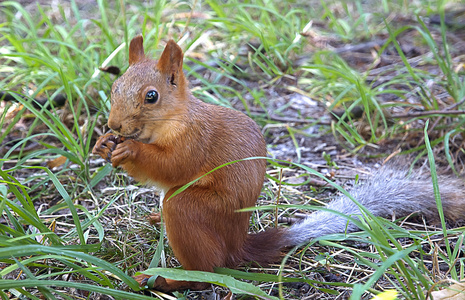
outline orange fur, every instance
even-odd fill
[[[129,57],[130,66],[124,75],[113,84],[111,97],[112,105],[108,124],[114,133],[101,136],[93,151],[105,158],[110,158],[114,167],[120,166],[138,181],[160,187],[166,194],[163,206],[163,213],[168,239],[175,255],[186,270],[213,271],[213,267],[234,267],[246,261],[266,262],[277,257],[281,247],[279,230],[259,235],[247,235],[251,212],[236,212],[242,208],[254,206],[262,188],[266,167],[264,160],[245,160],[222,168],[206,176],[184,191],[168,200],[169,196],[180,187],[221,165],[236,160],[258,156],[266,156],[266,145],[259,128],[252,120],[242,113],[231,109],[204,103],[192,96],[182,70],[183,53],[175,42],[169,41],[158,63],[146,58],[142,46],[142,37],[138,36],[131,41]],[[204,288],[205,284],[156,279],[155,289],[170,291],[189,288]],[[159,97],[157,103],[146,103],[145,94],[152,90],[158,91]],[[159,216],[153,215],[149,219],[156,222]],[[145,280],[146,276],[136,278],[141,282]],[[123,140],[116,138],[122,136]]]

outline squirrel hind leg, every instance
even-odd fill
[[[211,234],[206,233],[190,222],[184,223],[177,218],[165,218],[165,222],[169,243],[173,251],[175,256],[185,270],[196,270],[200,271],[213,272],[213,268],[217,266],[224,266],[224,250]],[[165,292],[181,291],[186,290],[204,290],[210,287],[209,283],[189,281],[182,281],[174,280],[158,276],[155,280],[153,284],[148,282],[151,275],[142,274],[134,277],[137,282],[142,286],[147,285],[149,289]]]
[[[228,246],[228,239],[235,239],[234,232],[236,225],[235,218],[230,216],[225,212],[220,199],[215,191],[199,187],[191,186],[190,188],[164,202],[163,205],[163,215],[168,239],[171,247],[176,257],[186,270],[196,270],[212,272],[214,267],[224,267],[231,250]],[[168,193],[165,198],[166,200],[177,189],[173,188]],[[246,233],[246,228],[244,228],[243,236],[245,239]],[[237,214],[232,210],[231,216]]]
[[[225,256],[225,252],[218,240],[213,234],[209,234],[208,231],[198,227],[190,222],[184,223],[176,218],[165,218],[168,239],[175,256],[185,270],[196,270],[200,271],[213,272],[215,266],[224,266]],[[164,292],[168,292],[188,290],[204,290],[210,287],[210,283],[187,281],[181,281],[165,278],[158,276],[155,280],[154,284],[148,286],[148,288]],[[141,285],[145,285],[151,276],[142,274],[135,277],[136,281]]]

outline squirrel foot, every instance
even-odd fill
[[[147,217],[148,222],[152,225],[159,224],[161,221],[161,214],[159,213],[152,212]]]
[[[151,289],[163,292],[169,292],[185,290],[189,289],[192,290],[204,290],[209,288],[210,284],[203,282],[183,281],[179,281],[165,278],[157,275],[155,280],[151,286],[146,286]],[[143,274],[132,277],[138,282],[140,286],[149,285],[149,279],[154,276]]]

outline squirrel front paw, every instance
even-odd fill
[[[92,151],[93,154],[99,155],[108,162],[112,161],[111,160],[111,153],[114,149],[116,147],[117,141],[117,136],[116,136],[111,133],[107,133],[106,135],[100,136],[95,145]]]
[[[119,137],[111,133],[107,133],[99,138],[96,143],[92,151],[93,154],[99,155],[108,162],[110,162],[111,164],[112,153],[115,149],[118,144],[124,141],[124,137]]]
[[[119,165],[123,164],[129,160],[133,160],[136,156],[137,142],[131,139],[127,139],[122,142],[117,144],[111,154],[111,162],[114,167],[121,166]]]

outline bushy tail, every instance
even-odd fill
[[[430,219],[438,219],[439,217],[434,195],[432,181],[429,176],[417,173],[407,176],[407,172],[388,168],[384,168],[371,179],[351,190],[350,194],[374,215],[387,218],[393,215],[397,217],[405,216],[414,212],[418,212]],[[323,211],[316,211],[300,222],[293,225],[286,231],[282,239],[288,242],[288,246],[299,245],[321,236],[330,234],[356,231],[359,229],[352,223],[347,224],[347,219],[331,212]],[[463,179],[449,177],[439,177],[438,182],[445,218],[451,221],[465,220],[465,188]],[[327,208],[348,215],[356,216],[361,214],[358,206],[350,199],[343,195],[328,203]]]

